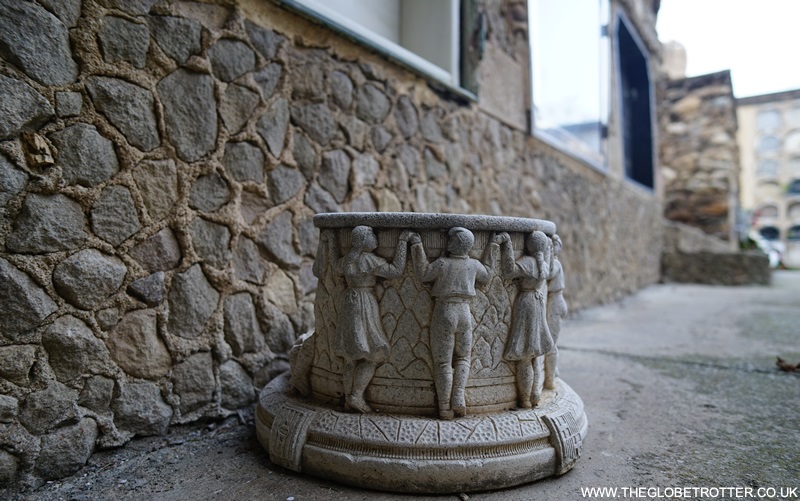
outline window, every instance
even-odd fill
[[[760,229],[759,232],[766,240],[770,240],[772,241],[780,239],[780,233],[779,229],[773,226],[765,226]]]
[[[452,88],[460,88],[460,0],[438,0],[433,2],[425,0],[284,0],[284,4],[308,16],[323,20],[334,28],[431,78],[438,80]]]
[[[764,200],[777,200],[781,198],[782,191],[778,183],[770,181],[765,181],[759,183],[756,190],[756,195],[757,199]]]
[[[608,0],[529,0],[533,107],[534,132],[540,137],[571,153],[583,158],[597,166],[605,166],[606,134],[608,111],[608,42],[603,31],[608,19]]]
[[[788,215],[789,219],[794,220],[800,220],[800,203],[795,203],[788,207]]]
[[[757,176],[760,178],[773,178],[777,177],[778,173],[779,164],[774,160],[766,159],[760,161],[758,165],[757,172]]]
[[[791,227],[790,227],[787,232],[787,240],[792,241],[800,241],[800,225],[796,225]]]
[[[785,137],[784,146],[786,151],[795,153],[800,151],[800,131],[796,130],[790,133]]]
[[[778,218],[778,208],[774,205],[765,205],[756,212],[756,216],[763,218]]]
[[[756,121],[757,129],[762,132],[772,131],[778,129],[781,124],[781,116],[779,111],[770,109],[761,111],[757,114]]]
[[[787,124],[791,127],[800,127],[800,108],[793,108],[787,112],[786,117]]]
[[[759,142],[758,147],[758,153],[763,155],[766,154],[772,154],[776,152],[780,149],[780,141],[777,137],[773,136],[767,136],[762,138]]]
[[[621,15],[617,18],[616,43],[620,94],[621,124],[625,175],[630,179],[651,189],[654,185],[652,97],[647,55],[645,47],[625,17]]]
[[[790,194],[795,195],[800,194],[800,179],[793,179],[789,184],[787,188],[787,193]]]

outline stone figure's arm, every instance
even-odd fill
[[[322,232],[318,246],[315,260],[312,269],[313,275],[318,278],[321,278],[325,268],[326,264],[326,248],[328,244],[328,239],[329,235],[325,232]]]
[[[409,240],[412,244],[411,248],[413,269],[415,274],[420,281],[425,282],[434,280],[437,276],[435,268],[430,264],[426,255],[424,249],[420,236],[416,233],[411,232]]]
[[[514,252],[512,243],[510,237],[503,240],[503,245],[501,245],[501,254],[500,258],[501,262],[501,273],[503,278],[510,279],[523,275],[523,271],[514,258]]]
[[[497,262],[500,244],[508,234],[504,233],[493,237],[485,249],[483,259],[482,257],[483,270],[479,270],[477,277],[476,276],[478,282],[482,283],[489,280],[494,273],[497,266]],[[485,277],[483,271],[487,272],[486,273]]]
[[[400,276],[403,272],[406,266],[408,241],[411,233],[407,230],[404,230],[400,235],[394,258],[392,263],[385,263],[376,269],[375,274],[387,278],[395,278]]]

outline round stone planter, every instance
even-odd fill
[[[555,270],[552,241],[556,228],[552,222],[534,219],[440,214],[390,213],[339,213],[314,216],[321,233],[315,272],[319,279],[315,302],[315,331],[302,337],[291,352],[292,372],[272,381],[261,393],[257,415],[258,437],[274,462],[288,468],[364,487],[403,492],[456,492],[507,487],[566,472],[576,461],[588,425],[580,398],[561,380],[542,381],[543,352],[512,357],[512,330],[528,332],[539,340],[550,336],[544,317],[549,269]],[[520,369],[533,366],[533,404],[527,404]],[[535,234],[546,252],[535,259],[528,254],[537,249],[529,237]],[[525,331],[518,326],[536,324]]]

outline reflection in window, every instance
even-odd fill
[[[759,112],[756,118],[756,125],[758,130],[762,132],[767,131],[771,131],[779,128],[781,123],[781,116],[779,111],[772,109]]]
[[[780,233],[779,229],[773,226],[765,226],[760,229],[759,232],[765,239],[770,240],[778,240],[780,237]]]
[[[796,220],[800,219],[800,203],[796,203],[789,206],[788,211],[788,215],[789,219]]]
[[[792,241],[796,241],[800,240],[800,225],[797,225],[790,227],[787,232],[787,240]]]
[[[776,161],[767,159],[759,162],[757,170],[757,176],[761,178],[772,178],[777,177],[779,165]]]
[[[533,123],[536,131],[559,143],[569,151],[579,154],[600,165],[605,165],[605,130],[608,112],[608,42],[601,34],[601,27],[607,23],[608,0],[530,0],[531,16],[531,44],[533,83]]]
[[[787,193],[792,194],[800,194],[800,179],[794,179],[794,180],[790,182],[787,188]]]
[[[787,135],[785,139],[785,147],[786,151],[795,152],[800,150],[800,131],[796,130]]]
[[[778,218],[778,208],[774,205],[765,205],[757,211],[757,216],[764,218]]]
[[[780,141],[777,137],[773,136],[766,136],[761,139],[758,146],[758,151],[762,154],[776,152],[780,147]]]

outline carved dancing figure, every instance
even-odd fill
[[[518,294],[513,306],[511,326],[504,357],[510,361],[516,361],[516,381],[518,396],[518,404],[520,408],[531,408],[537,404],[541,395],[540,383],[542,375],[542,363],[541,356],[552,351],[554,343],[547,324],[546,315],[547,281],[549,274],[549,251],[550,241],[542,231],[535,231],[526,238],[526,247],[529,254],[515,260],[511,238],[506,232],[495,238],[502,242],[501,251],[501,270],[504,278],[517,280]]]
[[[344,257],[338,257],[338,245],[333,235],[323,234],[323,245],[327,246],[327,259],[336,274],[344,276],[347,288],[341,301],[333,350],[345,360],[343,380],[346,407],[363,413],[372,412],[371,408],[364,399],[364,394],[378,366],[388,358],[389,344],[381,322],[378,304],[373,291],[377,277],[395,278],[401,275],[406,265],[408,232],[404,231],[400,236],[393,261],[389,263],[373,253],[377,246],[377,239],[371,227],[359,226],[352,230],[352,247]]]
[[[568,306],[564,299],[563,294],[565,283],[563,268],[558,257],[562,247],[562,241],[557,234],[552,237],[553,248],[547,286],[548,293],[547,298],[547,322],[553,342],[553,349],[544,356],[544,388],[550,390],[555,389],[555,379],[558,375],[557,363],[558,359],[558,353],[557,344],[563,318],[568,314]]]
[[[430,345],[434,366],[434,381],[438,403],[438,411],[440,419],[451,419],[455,416],[466,416],[465,388],[470,369],[473,331],[472,316],[470,308],[476,283],[485,283],[490,279],[493,269],[493,263],[485,264],[467,255],[474,245],[474,236],[471,231],[461,227],[453,227],[448,232],[447,252],[432,262],[428,261],[420,236],[416,232],[410,235],[412,258],[415,274],[421,282],[433,282],[431,294],[435,300],[430,329],[431,337]],[[489,245],[484,261],[492,259],[493,253]]]

